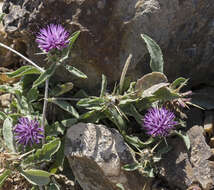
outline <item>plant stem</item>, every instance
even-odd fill
[[[0,46],[3,47],[16,54],[27,61],[28,62],[42,72],[42,73],[46,71],[40,67],[35,63],[26,57],[24,56],[23,55],[12,48],[4,44],[0,43]]]
[[[64,100],[75,101],[79,101],[81,99],[79,98],[67,98],[61,97],[59,98],[49,98],[52,100]]]
[[[45,127],[46,113],[47,106],[48,100],[48,90],[49,82],[49,78],[48,78],[45,83],[45,89],[44,102],[43,106],[42,121],[42,125],[44,132],[44,138],[42,140],[42,144],[46,143],[45,142]]]

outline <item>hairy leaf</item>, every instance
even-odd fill
[[[55,65],[57,64],[52,64],[45,72],[41,74],[37,80],[33,83],[33,87],[31,88],[34,88],[40,85],[53,75],[55,71],[57,66]]]
[[[28,65],[27,66],[23,66],[18,69],[15,71],[6,73],[8,77],[12,78],[19,77],[26,75],[33,74],[41,74],[41,71],[40,71],[36,68],[32,66]]]
[[[3,124],[3,137],[6,145],[10,151],[15,152],[14,142],[13,135],[13,127],[12,120],[10,118],[6,118],[6,119]]]
[[[150,62],[150,66],[153,72],[154,71],[155,71],[163,73],[163,68],[164,64],[163,55],[161,50],[158,44],[148,36],[144,34],[141,34],[141,36],[145,42],[147,46],[147,48],[150,54],[151,59]]]
[[[47,185],[50,181],[50,177],[52,174],[42,170],[32,169],[28,169],[30,170],[24,170],[20,172],[23,177],[25,177],[25,179],[29,181],[31,184],[40,186]]]
[[[6,169],[1,175],[0,173],[0,189],[2,187],[5,181],[9,176],[11,174],[11,170]]]
[[[54,140],[48,143],[43,145],[41,149],[37,149],[37,151],[33,154],[29,156],[24,160],[23,159],[22,165],[25,166],[34,164],[39,163],[46,161],[50,161],[53,155],[57,152],[60,147],[61,143],[60,139],[54,139]]]
[[[62,109],[72,114],[74,117],[79,118],[79,114],[76,110],[71,104],[66,101],[61,101],[54,98],[50,98],[49,100],[48,98],[48,101],[57,105]]]
[[[65,69],[67,70],[72,74],[77,77],[81,78],[86,79],[87,77],[83,72],[72,66],[68,65],[64,65]]]

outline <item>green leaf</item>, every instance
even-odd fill
[[[147,140],[148,141],[143,142],[136,136],[130,136],[126,135],[125,138],[126,141],[130,144],[138,148],[144,148],[149,145],[155,142],[155,139],[153,138],[152,137]]]
[[[64,135],[66,128],[70,127],[76,123],[77,123],[78,120],[76,118],[72,118],[70,119],[64,120],[60,122],[58,121],[51,125],[47,125],[46,130],[46,134],[50,136],[53,136]]]
[[[76,68],[72,66],[68,65],[64,65],[65,69],[67,70],[72,74],[77,77],[85,79],[88,77],[82,72]]]
[[[50,92],[50,96],[51,95],[55,97],[60,96],[68,92],[73,89],[73,83],[72,82],[67,82],[67,83],[60,85],[58,85]]]
[[[187,134],[182,134],[184,133],[180,131],[178,132],[179,131],[174,131],[175,134],[182,138],[188,150],[189,150],[191,145],[189,137]]]
[[[144,34],[141,34],[141,36],[145,42],[147,46],[147,48],[150,54],[151,59],[150,62],[150,66],[152,70],[153,71],[157,71],[163,73],[163,67],[164,63],[163,56],[162,52],[158,44],[148,36]]]
[[[63,171],[63,166],[65,158],[64,149],[65,141],[64,143],[64,138],[62,138],[62,142],[60,147],[55,156],[55,161],[51,167],[50,168],[50,173],[51,173],[55,174],[58,170]]]
[[[100,107],[104,105],[105,101],[103,98],[96,97],[93,97],[89,98],[84,98],[80,100],[77,102],[77,106],[84,107],[87,109],[93,108],[92,109],[94,108],[92,107]]]
[[[43,145],[41,149],[37,149],[37,151],[33,154],[32,154],[29,156],[24,160],[23,159],[22,165],[24,166],[40,163],[46,161],[50,161],[53,155],[59,150],[61,143],[60,139],[54,139],[54,140],[48,143]]]
[[[3,137],[6,145],[10,151],[15,152],[14,142],[13,135],[13,126],[12,122],[10,118],[6,118],[6,119],[3,124]]]
[[[32,66],[28,65],[27,66],[23,66],[18,69],[15,71],[6,73],[8,77],[12,78],[19,77],[26,75],[33,74],[41,74],[41,71],[40,71],[36,68]]]
[[[180,95],[171,91],[168,87],[163,87],[159,89],[153,94],[160,100],[165,101],[170,101],[180,97]]]
[[[125,189],[122,184],[119,183],[115,185],[122,190],[126,190]]]
[[[127,115],[134,117],[135,119],[138,123],[139,124],[141,125],[142,124],[142,120],[143,116],[139,113],[133,104],[125,104],[127,105],[120,106],[120,107],[124,114],[125,113]]]
[[[106,76],[102,74],[102,84],[101,88],[100,97],[103,97],[105,95],[107,86],[107,81]]]
[[[80,116],[80,120],[88,123],[98,123],[100,119],[102,119],[104,116],[103,112],[95,110],[94,110],[87,112],[83,114]]]
[[[47,188],[47,190],[60,190],[60,189],[59,185],[55,183],[51,183]]]
[[[80,31],[76,31],[76,32],[72,34],[72,35],[69,39],[69,48],[71,49],[72,48],[74,43],[78,37],[80,33]]]
[[[141,168],[141,165],[138,163],[134,163],[132,164],[127,164],[122,167],[124,170],[129,171],[133,171],[139,169],[137,168]]]
[[[73,118],[65,120],[60,121],[62,122],[61,123],[64,127],[68,128],[77,123],[77,119]]]
[[[27,94],[27,98],[28,102],[32,103],[32,102],[36,101],[39,97],[39,92],[37,88],[31,88]]]
[[[29,181],[31,184],[40,186],[47,185],[50,181],[50,177],[52,174],[42,170],[32,169],[28,169],[30,170],[24,170],[20,172],[23,177],[25,177],[25,179]]]
[[[49,98],[48,101],[57,105],[62,109],[72,114],[74,117],[79,118],[79,114],[76,110],[71,104],[66,101],[61,101],[54,98]]]
[[[180,77],[178,78],[174,81],[173,82],[170,86],[172,89],[176,89],[183,83],[188,79],[182,78],[184,77]]]
[[[78,37],[80,33],[80,31],[78,31],[72,34],[72,35],[69,39],[69,45],[66,49],[65,47],[62,53],[64,56],[62,56],[62,57],[59,61],[59,63],[61,63],[69,57],[70,50],[72,49],[74,43]]]
[[[8,117],[7,116],[4,112],[0,111],[0,120],[4,120]]]
[[[0,13],[0,22],[2,22],[5,15],[5,13]]]
[[[136,82],[131,82],[129,87],[127,91],[127,93],[131,93],[135,91],[135,88]]]
[[[126,123],[123,118],[120,114],[116,109],[117,108],[109,108],[104,111],[104,112],[107,118],[115,124],[119,130],[122,135],[125,135],[126,134],[126,130],[127,128]]]
[[[55,71],[57,66],[55,65],[57,64],[52,64],[45,72],[41,74],[37,80],[33,83],[33,87],[31,88],[34,88],[40,85],[53,75]]]
[[[0,176],[0,189],[2,187],[5,181],[9,176],[12,172],[10,171],[12,170],[8,170],[8,169],[4,171]]]

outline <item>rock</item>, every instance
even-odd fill
[[[1,107],[9,107],[10,104],[12,100],[12,95],[8,93],[6,94],[0,95],[0,103]]]
[[[130,172],[124,171],[121,167],[125,164],[130,164],[134,162],[133,157],[128,147],[124,142],[123,138],[117,131],[113,129],[109,129],[103,125],[88,124],[80,123],[71,127],[67,132],[65,146],[65,154],[69,161],[72,170],[81,187],[85,190],[113,190],[117,189],[116,184],[119,183],[123,185],[126,190],[142,190],[147,180],[137,172]],[[149,180],[147,183],[146,190],[150,189],[149,186]]]
[[[182,140],[178,138],[174,138],[168,143],[171,144],[173,148],[173,150],[166,154],[160,164],[161,169],[160,173],[163,179],[167,181],[172,188],[179,187],[177,188],[186,189],[196,183],[200,184],[204,190],[211,190],[214,186],[213,174],[213,169],[211,166],[214,162],[209,160],[213,154],[210,148],[207,144],[203,135],[204,131],[202,127],[198,126],[194,126],[188,130],[188,134],[191,142],[191,146],[190,150],[187,150]]]
[[[205,132],[210,136],[214,135],[214,112],[212,111],[205,111],[204,127]]]
[[[17,57],[13,54],[7,50],[1,47],[0,48],[0,58],[1,66],[8,66],[13,64],[17,61]],[[4,28],[2,24],[2,22],[0,22],[0,33],[1,39],[0,37],[0,42],[5,44],[6,45],[14,47],[14,46],[13,44],[12,46],[13,40],[7,38],[7,34],[5,33]],[[3,1],[2,3],[0,0],[0,16],[2,13]]]
[[[61,68],[58,75],[63,80],[72,80],[81,87],[93,88],[99,85],[102,73],[107,75],[109,82],[112,83],[119,79],[125,61],[129,54],[133,53],[133,59],[129,69],[129,75],[134,79],[140,78],[144,74],[150,71],[148,64],[148,52],[145,47],[145,44],[139,35],[144,33],[156,40],[163,50],[165,61],[165,72],[171,81],[180,75],[191,79],[193,85],[204,83],[211,84],[214,72],[211,68],[214,60],[213,50],[214,44],[214,18],[213,13],[214,5],[212,0],[167,0],[163,1],[157,0],[117,0],[113,1],[101,0],[49,0],[45,1],[41,0],[25,0],[21,1],[5,0],[3,10],[7,15],[4,19],[4,24],[5,30],[11,39],[17,39],[25,44],[28,56],[38,63],[44,66],[44,57],[34,55],[39,51],[36,45],[34,35],[40,27],[52,22],[59,22],[65,25],[71,33],[80,29],[81,34],[72,52],[72,59],[68,60],[68,63],[74,65],[87,74],[89,79],[83,81],[69,76],[66,71]]]

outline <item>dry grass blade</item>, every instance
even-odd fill
[[[129,54],[129,57],[127,59],[122,72],[119,85],[120,93],[121,95],[123,88],[124,82],[127,71],[129,66],[131,62],[132,56],[132,54]]]

